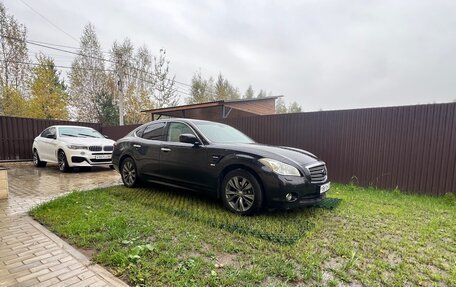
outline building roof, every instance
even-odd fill
[[[143,110],[140,112],[157,113],[161,113],[179,111],[195,109],[208,108],[217,106],[221,106],[228,105],[234,103],[242,103],[255,102],[267,100],[274,100],[284,96],[273,96],[260,98],[246,99],[224,100],[209,102],[193,104],[184,105],[172,107],[168,107],[155,109]]]

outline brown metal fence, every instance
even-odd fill
[[[346,183],[352,181],[364,186],[375,186],[389,189],[396,188],[408,192],[439,195],[456,192],[456,103],[440,104],[334,111],[329,111],[249,117],[245,118],[227,119],[224,122],[239,129],[260,143],[298,147],[314,153],[327,163],[329,176],[333,181]]]
[[[125,136],[130,132],[140,125],[138,124],[134,124],[132,125],[116,126],[112,126],[102,127],[102,133],[108,137],[109,138],[115,140],[117,140]]]
[[[52,125],[69,125],[88,126],[101,131],[101,124],[65,121],[52,120],[36,119],[0,116],[0,161],[5,160],[27,160],[32,158],[31,148],[33,143],[34,138],[46,128]]]
[[[238,128],[257,141],[262,143],[296,147],[305,149],[317,155],[327,163],[329,175],[332,181],[345,183],[352,181],[364,186],[375,186],[389,189],[396,188],[408,192],[439,195],[456,192],[456,103],[426,105],[315,112],[225,119],[224,122]],[[30,159],[33,138],[48,126],[58,124],[68,124],[90,126],[116,140],[134,129],[137,125],[114,127],[102,127],[97,124],[4,117],[0,116],[0,160],[9,160]]]

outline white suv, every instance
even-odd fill
[[[66,126],[60,125],[58,126],[52,126],[47,128],[38,136],[34,140],[32,149],[33,153],[33,161],[36,167],[45,167],[48,162],[57,163],[61,172],[69,171],[72,167],[87,167],[104,165],[112,167],[112,154],[114,141],[106,138],[97,131],[89,127],[75,126]]]

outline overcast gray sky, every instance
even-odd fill
[[[167,49],[172,71],[178,81],[189,83],[194,72],[200,68],[204,76],[216,76],[220,72],[244,92],[250,83],[255,90],[264,89],[276,95],[285,95],[285,101],[298,101],[305,111],[448,102],[456,99],[456,0],[388,0],[370,1],[366,0],[250,1],[218,1],[214,0],[190,1],[134,1],[108,0],[92,1],[23,0],[66,32],[79,39],[84,25],[90,21],[94,24],[100,41],[104,50],[109,50],[114,40],[122,40],[128,36],[136,46],[145,44],[155,53],[161,48]],[[19,0],[2,0],[10,13],[27,26],[29,39],[74,46],[77,42],[49,24]],[[58,64],[71,64],[71,56],[47,50],[48,54],[54,55]]]

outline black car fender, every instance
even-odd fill
[[[123,143],[118,143],[118,145],[117,150],[115,147],[113,154],[113,164],[118,166],[118,167],[120,171],[121,164],[124,159],[128,157],[135,159],[135,158],[128,147],[128,143]]]
[[[246,170],[256,177],[256,178],[263,189],[263,185],[260,173],[263,172],[263,165],[259,162],[257,157],[249,154],[239,153],[234,153],[226,156],[222,158],[218,165],[219,170],[218,175],[217,193],[217,197],[220,198],[221,196],[221,188],[222,182],[226,174],[233,170],[238,169],[242,169]]]

